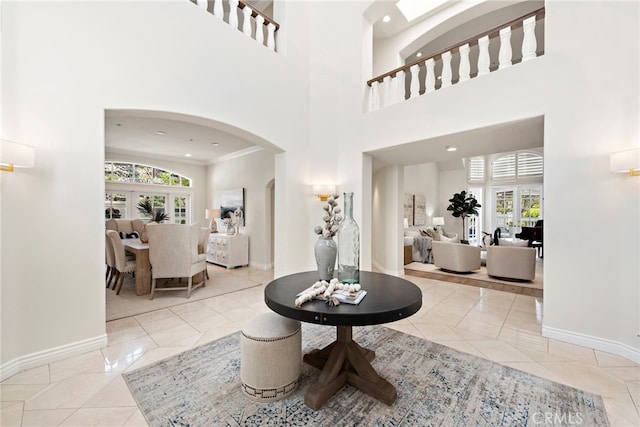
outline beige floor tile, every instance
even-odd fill
[[[506,362],[502,364],[504,364],[518,370],[540,377],[544,378],[551,381],[566,385],[570,385],[565,379],[559,376],[555,373],[536,362]]]
[[[0,401],[5,402],[10,402],[25,401],[33,397],[48,387],[48,384],[0,384]]]
[[[594,365],[597,365],[597,361],[594,350],[584,347],[551,339],[548,339],[548,353],[553,354]]]
[[[412,325],[408,323],[404,324],[399,324],[394,322],[393,324],[386,324],[385,326],[390,327],[388,328],[392,329],[414,336],[421,338],[423,338],[423,337],[417,329]]]
[[[139,321],[144,330],[150,335],[170,329],[175,327],[187,325],[188,323],[179,316],[169,310],[173,315],[156,320]]]
[[[606,352],[598,350],[594,350],[595,355],[597,360],[598,366],[605,367],[634,367],[640,369],[640,365],[630,360],[623,357]]]
[[[236,327],[221,327],[213,329],[207,331],[202,334],[199,339],[195,344],[194,342],[194,347],[202,345],[240,331],[240,328]]]
[[[79,408],[106,385],[117,377],[119,374],[80,374],[53,384],[36,396],[25,403],[25,410],[52,409],[75,408]]]
[[[463,338],[458,334],[455,331],[451,326],[441,324],[431,323],[413,323],[414,326],[422,336],[426,339],[433,341],[458,340]]]
[[[188,324],[184,322],[180,325],[154,333],[150,333],[150,336],[159,347],[170,346],[174,346],[174,344],[189,337],[199,335],[199,332]]]
[[[191,347],[160,347],[146,353],[132,364],[125,369],[125,372],[129,372],[131,371],[150,364],[155,362],[182,352],[187,350]]]
[[[503,327],[498,337],[499,340],[509,343],[520,350],[530,350],[547,354],[548,344],[548,339],[538,334],[533,333],[516,329],[512,329],[507,327]],[[541,359],[533,359],[537,361]],[[540,360],[546,360],[545,358]]]
[[[640,412],[640,381],[626,381],[625,383],[632,399],[636,407],[638,407],[638,408]]]
[[[101,350],[105,360],[105,364],[110,366],[111,372],[121,372],[147,352],[159,347],[151,338],[146,335],[145,336],[137,339],[111,345]]]
[[[527,312],[532,313],[536,313],[541,316],[543,312],[543,302],[542,298],[535,297],[523,295],[516,295],[516,297],[511,308],[514,310]]]
[[[414,321],[424,324],[441,324],[448,325],[454,327],[466,316],[466,312],[462,313],[457,313],[451,312],[445,309],[443,309],[442,305],[436,307]]]
[[[189,322],[190,327],[191,326],[199,332],[204,333],[210,330],[222,327],[228,326],[232,321],[223,315],[217,313],[206,318],[200,319],[196,321]]]
[[[50,364],[51,382],[54,383],[73,376],[84,373],[95,373],[110,372],[112,368],[110,365],[106,364],[103,354],[99,349],[91,352],[68,358],[61,361],[52,363]]]
[[[624,381],[640,381],[640,367],[604,367],[603,370],[611,374]]]
[[[472,354],[472,355],[486,359],[486,357],[466,340],[432,340],[435,342],[444,346],[446,346],[465,353]]]
[[[625,383],[612,375],[593,365],[578,361],[572,361],[570,362],[539,362],[541,365],[557,374],[561,378],[565,379],[566,383],[580,389],[605,396],[614,393],[628,393]]]
[[[183,320],[188,323],[194,322],[212,315],[217,314],[217,312],[211,308],[203,304],[198,303],[198,305],[194,304],[187,310],[175,310],[176,314]]]
[[[505,321],[506,313],[502,315],[491,312],[479,311],[474,308],[468,312],[464,318],[464,320],[473,321],[479,321],[499,326],[503,325]]]
[[[243,322],[252,317],[256,313],[251,309],[245,306],[245,307],[233,309],[221,313],[230,320],[233,321],[238,321]]]
[[[127,385],[123,377],[120,375],[101,389],[92,397],[83,404],[83,408],[94,408],[127,407],[137,408],[137,405],[131,394]]]
[[[168,308],[164,308],[166,309],[162,309],[134,316],[138,323],[141,324],[159,321],[167,318],[171,318],[175,316],[174,312]]]
[[[483,321],[470,319],[464,317],[455,327],[455,332],[462,336],[463,338],[472,340],[479,338],[497,338],[501,330],[501,326]]]
[[[118,322],[121,319],[110,322],[107,322],[107,330],[108,344],[109,346],[144,337],[147,337],[147,333],[143,327],[133,318],[128,319],[132,319],[135,325],[129,325],[128,327],[121,329],[119,328],[111,332],[108,331],[110,324],[114,322]]]
[[[122,427],[148,427],[148,424],[145,419],[140,410],[136,410],[130,417],[123,425]]]
[[[60,427],[96,426],[105,427],[120,427],[128,420],[136,409],[134,408],[82,408],[73,413],[70,417],[60,424]]]
[[[614,393],[602,396],[604,401],[608,416],[612,425],[627,426],[625,425],[636,426],[640,426],[640,417],[638,413],[638,408],[635,406],[628,393]]]
[[[3,402],[0,406],[0,426],[7,427],[21,427],[22,423],[23,413],[23,402]]]
[[[201,301],[201,303],[214,310],[219,313],[223,313],[227,311],[239,308],[243,308],[244,304],[240,301],[235,300],[225,295],[215,297],[206,299]]]
[[[542,316],[535,313],[519,311],[512,309],[508,314],[503,325],[509,328],[522,330],[541,334],[542,326]]]
[[[497,340],[483,340],[479,341],[470,341],[471,345],[478,349],[487,359],[497,362],[533,362],[532,359],[508,343]]]
[[[46,427],[57,426],[73,414],[77,409],[52,409],[50,410],[30,410],[24,411],[22,425],[22,427]]]
[[[12,376],[3,381],[2,384],[50,384],[50,378],[49,365],[44,365],[42,366],[26,370]]]

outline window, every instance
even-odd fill
[[[472,157],[467,159],[468,182],[473,183],[480,183],[485,182],[485,161],[484,157],[480,156],[481,157]]]
[[[105,192],[105,219],[112,219],[127,218],[127,193]]]
[[[491,178],[496,181],[505,180],[512,180],[533,177],[543,177],[543,158],[540,154],[533,152],[523,151],[521,152],[509,153],[500,157],[491,164]]]
[[[107,182],[128,183],[188,187],[192,186],[191,179],[172,172],[151,166],[133,163],[121,162],[105,162],[105,179]]]

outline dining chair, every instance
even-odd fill
[[[125,273],[134,272],[136,267],[135,260],[129,260],[126,258],[124,246],[118,232],[111,230],[107,230],[107,234],[112,244],[114,253],[116,273],[116,280],[113,286],[116,290],[116,295],[119,295],[123,284]]]
[[[206,227],[201,227],[199,236],[198,245],[198,253],[206,255],[207,251],[208,239],[211,233],[210,228]],[[208,272],[208,268],[205,268],[205,274],[207,279],[210,279]]]
[[[109,288],[112,280],[116,277],[116,271],[115,256],[113,246],[106,230],[105,235],[105,242],[106,264],[106,275],[105,279],[106,283],[106,288]]]
[[[192,291],[206,284],[206,254],[198,254],[198,245],[200,230],[200,226],[197,222],[191,225],[163,223],[159,224],[147,224],[147,231],[152,278],[152,282],[150,299],[154,298],[155,291],[187,290],[187,298],[190,298]],[[182,286],[174,283],[167,287],[157,287],[157,279],[174,279],[177,278],[187,278],[187,284]],[[194,284],[194,276],[202,273],[202,280]]]

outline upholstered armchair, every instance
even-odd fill
[[[155,291],[187,290],[187,299],[193,290],[205,285],[206,255],[198,253],[198,244],[200,232],[200,225],[196,223],[191,225],[175,224],[147,224],[146,230],[148,238],[150,263],[152,268],[152,283],[150,299],[153,299]],[[177,278],[187,278],[187,284],[183,286],[173,283],[167,287],[157,287],[157,279],[174,279]],[[194,285],[193,277],[202,272],[202,280]]]
[[[481,250],[479,247],[458,243],[451,243],[439,241],[432,241],[432,250],[434,261],[434,265],[444,270],[463,273],[470,272],[481,268]]]
[[[487,274],[494,277],[528,281],[535,279],[536,261],[536,249],[529,247],[505,246],[490,246],[486,248],[487,250]]]

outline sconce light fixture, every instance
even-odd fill
[[[335,194],[336,190],[336,186],[334,185],[314,185],[313,188],[313,194],[318,197],[321,201],[326,201],[331,195]]]
[[[628,173],[631,176],[640,176],[640,148],[631,149],[610,154],[610,167],[612,172]]]
[[[19,167],[30,168],[34,167],[35,151],[33,147],[7,140],[2,139],[0,142],[0,170],[4,171],[13,172],[15,167]]]
[[[217,228],[217,224],[215,220],[215,219],[220,217],[221,213],[221,209],[206,209],[205,212],[205,217],[210,220],[209,229],[210,227],[211,233],[216,233],[218,232]]]
[[[438,226],[442,227],[445,223],[444,221],[444,217],[433,217],[432,219],[432,223],[434,227],[434,229],[437,229]]]

